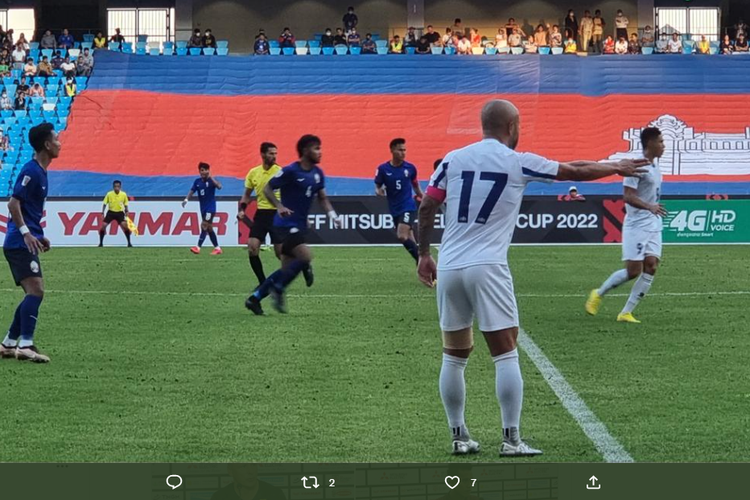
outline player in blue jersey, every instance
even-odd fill
[[[44,293],[44,284],[39,254],[50,250],[50,242],[44,235],[42,224],[45,200],[48,192],[47,170],[52,160],[58,157],[61,149],[57,134],[51,124],[44,123],[32,128],[29,133],[29,141],[35,152],[34,158],[23,166],[17,178],[9,205],[10,221],[7,228],[7,233],[3,246],[4,255],[9,264],[16,285],[21,286],[25,293],[25,297],[15,311],[14,318],[0,347],[0,357],[44,363],[50,362],[50,358],[39,352],[34,343],[34,334]]]
[[[218,243],[217,236],[213,229],[213,220],[216,213],[216,189],[222,189],[222,184],[210,175],[210,165],[206,163],[201,162],[198,166],[200,177],[195,180],[190,190],[182,203],[183,209],[187,204],[192,194],[197,193],[199,200],[201,219],[201,231],[197,246],[191,248],[190,251],[195,254],[199,254],[206,237],[208,235],[214,247],[211,255],[220,255],[223,253]]]
[[[386,196],[391,214],[397,230],[397,237],[416,262],[418,261],[418,249],[413,230],[413,224],[417,222],[416,214],[417,204],[414,198],[414,192],[421,201],[423,194],[417,176],[417,168],[412,164],[405,161],[406,155],[406,141],[402,137],[391,140],[390,149],[392,156],[391,160],[377,167],[375,178],[376,192],[377,196]]]
[[[297,143],[299,160],[284,168],[265,185],[264,190],[265,197],[278,209],[274,221],[274,230],[281,244],[281,253],[282,267],[266,279],[246,301],[245,306],[257,315],[263,315],[261,301],[270,294],[273,298],[275,310],[286,314],[284,292],[288,285],[301,273],[309,269],[313,256],[304,241],[308,226],[308,216],[314,196],[318,199],[322,206],[336,226],[340,227],[340,221],[325,192],[325,179],[322,169],[317,165],[321,158],[321,140],[313,135],[304,135]],[[275,189],[280,191],[280,201],[274,194]]]

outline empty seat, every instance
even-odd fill
[[[332,47],[322,47],[322,54],[326,56],[329,56],[334,54],[334,48]]]
[[[271,46],[269,49],[271,55],[280,55],[281,53],[281,48],[279,47],[275,47]]]
[[[176,50],[176,54],[179,56],[186,56],[188,52],[187,48],[178,46]]]
[[[345,45],[341,44],[335,46],[335,51],[337,55],[346,55],[349,48]]]
[[[522,47],[511,47],[511,54],[518,55],[519,55],[523,54],[524,50]]]
[[[155,56],[159,56],[160,54],[160,49],[157,47],[153,47],[149,49],[149,55]]]
[[[41,53],[43,57],[45,56],[51,59],[53,55],[53,50],[51,49],[43,49],[42,48]]]
[[[443,52],[443,47],[439,46],[432,46],[431,49],[431,53],[434,55],[441,55]]]
[[[307,41],[305,40],[298,40],[296,41],[295,42],[295,48],[302,48],[307,47]]]
[[[81,45],[81,49],[83,50],[87,49],[91,50],[93,47],[93,43],[91,42],[83,42]]]
[[[486,47],[485,49],[485,53],[488,55],[496,55],[497,53],[497,48],[493,47]]]
[[[215,55],[216,51],[216,49],[211,47],[207,47],[203,49],[203,54],[206,55],[210,56]]]
[[[93,43],[95,37],[93,34],[89,33],[90,34],[84,34],[83,37],[84,43],[89,43],[89,44]]]
[[[361,47],[359,46],[353,46],[349,48],[349,53],[352,55],[360,55],[361,53]]]
[[[297,47],[296,46],[295,51],[297,55],[307,55],[308,53],[308,47]]]
[[[284,47],[282,50],[283,54],[286,55],[294,55],[295,51],[296,50],[292,47]]]
[[[307,43],[310,48],[319,47],[321,46],[321,44],[320,40],[311,40]]]
[[[216,49],[217,53],[217,55],[221,56],[225,56],[229,54],[228,53],[229,49],[225,47],[221,47]]]
[[[551,51],[550,48],[551,47],[538,47],[538,50],[539,54],[544,55],[549,55]]]
[[[119,42],[110,42],[108,45],[109,50],[112,51],[119,51],[121,47]]]
[[[176,43],[176,47],[179,48],[187,48],[187,41],[177,41]]]
[[[226,40],[217,40],[216,45],[217,43],[217,49],[220,48],[228,48],[228,43],[230,43]]]
[[[321,53],[321,47],[319,46],[311,46],[309,49],[310,56],[311,55],[320,55]]]
[[[196,47],[191,47],[189,50],[190,55],[193,56],[201,55],[201,49]]]
[[[388,41],[386,40],[376,40],[375,42],[377,47],[388,47]]]

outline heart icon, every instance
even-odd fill
[[[447,476],[445,479],[445,484],[451,489],[455,489],[460,483],[460,478],[457,476]]]

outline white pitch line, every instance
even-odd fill
[[[550,387],[564,406],[599,452],[607,462],[634,462],[634,460],[615,437],[611,435],[604,424],[593,412],[556,367],[552,363],[526,332],[521,329],[519,333],[519,345],[531,359]]]

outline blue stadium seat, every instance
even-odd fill
[[[38,108],[41,108],[42,104],[44,104],[45,99],[42,97],[31,97],[30,104],[30,106]]]
[[[349,53],[352,55],[360,55],[361,53],[361,47],[357,46],[353,46],[349,48]]]
[[[14,84],[14,78],[12,77],[3,77],[2,82],[3,80],[3,85],[6,86],[6,87]]]
[[[308,45],[310,48],[319,47],[321,46],[321,42],[318,40],[310,40],[309,42],[308,40]]]
[[[88,48],[90,50],[94,49],[93,48],[93,43],[91,42],[83,42],[81,45],[81,50],[84,50]]]
[[[62,80],[62,77],[60,76],[55,75],[47,78],[47,86],[50,87],[59,86]]]
[[[310,46],[309,51],[310,55],[320,55],[321,53],[321,48],[319,45],[314,47]]]
[[[27,115],[27,111],[25,110],[15,110],[14,113],[16,117],[17,118],[26,117]]]
[[[184,47],[180,47],[178,46],[176,50],[176,55],[179,56],[186,56],[188,53],[188,49]]]
[[[217,43],[217,49],[220,48],[228,48],[228,46],[229,42],[226,40],[217,40],[216,45]]]
[[[643,55],[652,55],[654,52],[654,47],[643,47],[642,46],[641,51]]]
[[[6,118],[12,117],[14,112],[12,111],[14,110],[4,110],[0,111],[0,118],[1,116],[3,120]]]
[[[302,48],[307,47],[307,41],[305,40],[296,40],[295,43],[295,48]]]
[[[211,47],[207,47],[203,49],[203,53],[204,55],[211,56],[215,55],[216,51],[216,49]]]
[[[121,47],[119,42],[110,42],[108,45],[108,49],[111,51],[120,51],[120,49]]]
[[[153,47],[149,49],[149,55],[155,56],[159,56],[160,54],[160,49],[157,47]]]
[[[376,48],[377,54],[382,55],[387,55],[388,53],[388,49],[387,47],[383,47],[379,46]]]
[[[148,35],[143,35],[142,33],[141,35],[137,35],[137,43],[147,43],[148,39]]]
[[[39,42],[30,42],[29,44],[30,50],[37,50],[41,47],[40,46]]]
[[[280,47],[278,40],[273,39],[269,39],[271,40],[268,40],[270,49],[271,48],[278,47]]]
[[[163,53],[166,55],[171,55],[174,51],[174,43],[172,42],[164,42],[163,45]]]
[[[59,87],[55,86],[51,87],[48,87],[45,91],[46,96],[51,97],[57,96],[59,92]]]
[[[45,121],[50,122],[57,119],[57,115],[55,111],[44,111],[43,115],[45,120]]]
[[[187,41],[176,41],[176,47],[179,48],[187,48]]]
[[[84,43],[89,43],[89,44],[93,43],[95,37],[94,35],[89,33],[90,34],[84,34],[83,37]]]
[[[123,53],[127,53],[132,54],[133,52],[133,44],[128,42],[124,42],[121,47]]]
[[[551,53],[554,55],[559,55],[563,54],[563,48],[561,47],[552,47],[551,49]]]
[[[136,55],[146,55],[146,48],[144,47],[137,47],[136,50]]]
[[[17,88],[17,85],[11,84],[12,85],[7,85],[5,86],[8,96],[13,97],[11,96],[15,96]]]
[[[329,56],[334,54],[334,48],[332,47],[322,47],[322,52],[324,56]]]
[[[485,47],[485,54],[490,55],[497,55],[497,49],[494,47]]]
[[[283,55],[287,56],[290,55],[294,55],[295,51],[296,50],[292,47],[285,47],[283,48],[282,49]]]
[[[196,47],[191,47],[189,50],[189,54],[192,56],[196,56],[201,55],[201,49]]]
[[[28,57],[31,57],[34,61],[38,61],[40,58],[40,50],[38,49],[30,49],[28,55]]]
[[[388,41],[386,40],[376,40],[376,42],[375,42],[377,47],[388,47]]]
[[[416,48],[412,46],[408,47],[406,47],[405,50],[406,54],[410,55],[414,55],[416,52]]]
[[[340,45],[336,45],[334,48],[337,55],[346,55],[348,50],[348,46],[341,44]]]
[[[85,89],[87,87],[88,79],[87,77],[83,76],[79,76],[75,78],[76,82],[76,86],[81,90]]]
[[[551,52],[550,47],[539,47],[538,50],[539,54],[544,55],[549,55]]]
[[[439,55],[443,53],[443,47],[439,46],[431,46],[431,54],[435,55]]]
[[[137,41],[135,45],[136,49],[139,48],[147,48],[147,44],[146,41]]]
[[[51,49],[43,49],[42,48],[41,53],[43,57],[45,56],[51,59],[53,55],[53,50]]]
[[[381,38],[379,33],[372,33],[372,39],[376,41],[377,42]]]
[[[227,56],[229,51],[229,49],[225,47],[220,47],[216,49],[217,51],[217,55],[222,56]]]
[[[66,107],[70,107],[70,106],[72,102],[72,98],[67,96],[60,96],[57,102],[58,106]]]

